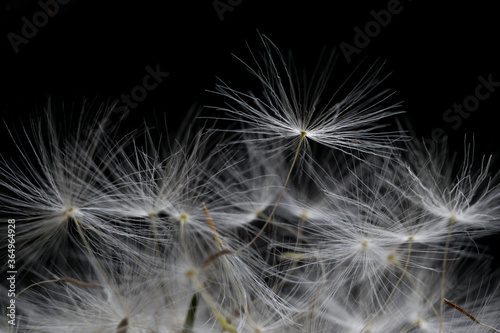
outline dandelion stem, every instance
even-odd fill
[[[497,332],[500,332],[500,330],[486,324],[482,323],[472,315],[456,303],[451,301],[444,298],[444,303],[449,306],[457,310],[468,317],[469,318],[476,323],[483,326],[493,330]]]
[[[194,283],[196,288],[203,299],[210,309],[212,313],[223,328],[224,329],[231,333],[238,333],[236,329],[229,323],[224,315],[218,310],[216,305],[209,294],[206,292],[206,288],[204,288],[202,282],[197,278],[199,277],[194,277]]]
[[[441,285],[440,308],[440,313],[439,318],[440,328],[439,332],[444,332],[443,321],[444,303],[445,305],[444,290],[445,286],[446,270],[448,250],[450,242],[452,230],[456,219],[455,215],[452,215],[450,219],[450,224],[445,246],[443,261],[442,270]]]
[[[219,236],[215,228],[215,226],[212,218],[205,204],[206,203],[202,203],[204,213],[207,219],[207,221],[211,230],[216,243],[218,246],[219,250],[222,250],[223,245],[222,241]]]
[[[276,202],[264,225],[259,231],[255,237],[248,243],[241,248],[235,251],[224,249],[214,255],[210,256],[207,260],[222,255],[230,254],[243,251],[250,247],[262,234],[271,220],[283,195],[292,173],[295,164],[298,158],[301,146],[304,140],[307,133],[301,130],[301,135],[299,141],[293,160],[286,179],[281,191]],[[205,262],[203,265],[205,267],[209,265]]]
[[[87,239],[84,234],[80,224],[77,219],[77,218],[73,216],[69,217],[73,220],[76,226],[79,235],[81,239],[89,254],[89,256],[94,262],[98,270],[99,269],[103,275],[104,277],[105,275],[105,271],[102,267],[94,253],[91,248],[89,243],[88,243]]]
[[[193,297],[198,293],[203,299],[210,309],[212,313],[223,328],[224,329],[231,333],[237,333],[237,330],[233,326],[229,324],[225,316],[218,310],[216,305],[209,294],[207,293],[205,288],[196,273],[193,276],[193,281],[196,292]],[[185,237],[185,226],[186,218],[181,216],[179,230],[180,228],[180,240],[183,251],[185,256],[188,261],[189,259],[189,254]],[[206,259],[202,267],[202,271],[207,265],[208,267],[207,260],[213,257],[213,255]],[[228,249],[223,249],[215,254],[226,254],[224,251]],[[185,319],[187,320],[190,314],[189,313],[191,310],[191,306]],[[210,263],[216,259],[219,255],[214,257]],[[212,230],[216,232],[214,227]],[[229,253],[233,253],[230,250]],[[191,302],[193,302],[193,298]],[[213,226],[213,219],[212,224]]]
[[[262,234],[270,222],[280,202],[289,181],[295,164],[298,158],[300,151],[301,146],[307,134],[305,131],[301,131],[300,139],[299,140],[292,164],[289,170],[287,177],[283,186],[276,202],[272,210],[263,226],[252,240],[240,249],[237,251],[243,251],[252,245]]]
[[[203,209],[209,225],[214,237],[216,243],[219,249],[217,253],[221,253],[225,248],[221,238],[219,236],[217,231],[213,220],[208,209],[204,203],[202,203]],[[230,274],[230,278],[234,285],[237,289],[239,296],[242,302],[244,302],[245,298],[242,291],[233,274],[233,270],[234,270],[227,257],[223,256],[223,264],[225,265],[226,269]],[[205,262],[202,268],[205,268],[209,265]]]
[[[311,240],[310,242],[303,234],[298,234],[297,230],[296,230],[277,221],[273,220],[269,222],[273,224],[272,225],[287,231],[299,238],[302,243],[311,244]],[[265,219],[269,218],[269,217],[261,212],[258,212],[258,217]]]

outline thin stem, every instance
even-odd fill
[[[95,254],[91,249],[90,245],[87,240],[87,239],[84,234],[80,224],[75,216],[70,216],[70,217],[76,225],[77,231],[81,239],[89,254],[89,257],[93,260],[95,264],[97,269],[101,272],[102,276],[106,276],[105,270],[104,269],[99,262]]]
[[[298,158],[301,146],[307,133],[301,130],[301,135],[299,141],[293,160],[286,179],[281,191],[275,204],[272,210],[263,226],[254,238],[248,243],[237,251],[243,251],[252,245],[262,234],[270,222],[274,214],[283,195],[287,185],[289,181],[295,164]]]
[[[180,239],[181,246],[185,257],[187,259],[189,259],[189,257],[186,240],[185,239],[185,218],[183,217],[181,217],[179,221]]]
[[[468,312],[466,310],[456,303],[446,299],[444,299],[445,304],[457,310],[468,317],[470,319],[476,323],[483,326],[493,330],[497,332],[500,332],[500,330],[488,325],[481,322],[471,314]]]
[[[444,303],[445,305],[444,290],[445,286],[446,270],[448,250],[450,242],[452,230],[456,219],[455,215],[452,215],[450,219],[450,224],[448,233],[445,245],[445,249],[444,253],[442,269],[441,285],[440,308],[440,313],[439,318],[440,328],[439,332],[444,332],[443,321]]]
[[[217,232],[212,218],[204,202],[203,201],[202,205],[204,213],[207,219],[207,223],[208,223],[213,235],[215,241],[220,251],[221,249],[222,251],[223,245],[222,241],[220,238]]]
[[[224,315],[218,310],[216,305],[209,294],[205,290],[207,289],[203,287],[203,284],[199,281],[197,277],[194,277],[195,286],[201,296],[210,309],[212,313],[223,328],[231,333],[238,333],[236,329],[229,323]]]
[[[225,316],[218,310],[216,305],[209,294],[206,292],[206,288],[204,288],[203,284],[199,279],[196,272],[193,276],[193,282],[197,293],[201,296],[210,309],[212,313],[223,328],[231,333],[237,333],[237,330],[233,326],[229,324]],[[189,254],[185,237],[185,223],[187,219],[184,215],[180,219],[180,240],[181,244],[186,260],[190,261]],[[219,251],[221,252],[225,250]]]
[[[224,244],[217,231],[212,217],[208,209],[204,203],[202,203],[203,210],[210,228],[213,234],[214,239],[218,247],[219,251],[218,253],[225,249]],[[241,288],[240,287],[233,274],[233,268],[229,261],[227,257],[223,256],[223,263],[226,267],[226,271],[230,273],[229,276],[239,295],[241,302],[245,302],[246,297],[244,296]]]
[[[296,230],[275,220],[271,220],[270,222],[272,225],[287,231],[294,235],[294,236],[299,237],[299,235]],[[301,242],[307,244],[311,244],[311,240],[310,242],[302,233],[300,237]],[[263,219],[267,219],[269,217],[261,212],[260,211],[257,216]]]
[[[486,324],[479,322],[479,324],[483,326],[488,328],[497,332],[500,332],[500,330]]]
[[[208,258],[208,259],[212,260],[222,255],[231,254],[243,251],[250,247],[262,234],[267,226],[270,222],[284,193],[285,190],[291,176],[292,171],[296,162],[298,158],[301,146],[307,133],[301,130],[301,134],[294,158],[286,179],[279,196],[271,212],[263,226],[255,237],[251,241],[241,248],[237,250],[233,251],[232,250],[224,249],[213,255]],[[203,266],[208,266],[208,263],[205,262]]]

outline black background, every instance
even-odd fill
[[[260,50],[258,31],[265,34],[280,48],[292,50],[298,67],[313,70],[323,46],[330,51],[344,42],[354,45],[355,27],[364,28],[373,18],[370,12],[386,9],[390,1],[234,1],[233,10],[224,12],[221,21],[212,1],[107,1],[69,0],[27,44],[19,45],[19,52],[15,53],[7,35],[11,32],[21,35],[24,16],[30,21],[41,8],[37,1],[2,1],[0,25],[0,111],[4,119],[14,115],[35,113],[46,105],[50,95],[56,106],[63,103],[79,105],[86,98],[96,106],[115,99],[143,81],[146,66],[158,66],[171,74],[131,112],[127,119],[130,127],[143,117],[166,116],[170,128],[174,129],[192,105],[221,104],[218,98],[205,91],[213,88],[219,76],[229,84],[243,85],[249,77],[232,53],[249,60],[246,42],[255,50]],[[392,16],[391,20],[349,64],[341,55],[337,64],[340,71],[348,72],[361,60],[372,62],[378,59],[386,60],[385,70],[392,73],[386,85],[397,91],[396,100],[404,101],[403,107],[418,137],[429,137],[436,127],[447,131],[453,149],[462,150],[465,133],[475,138],[476,154],[498,154],[500,139],[499,121],[495,118],[500,111],[500,88],[486,100],[455,130],[442,118],[445,111],[474,93],[479,76],[492,75],[494,81],[500,82],[499,18],[495,3],[490,1],[438,2],[401,0],[402,12]]]
[[[174,121],[179,119],[195,102],[199,105],[213,103],[214,97],[204,91],[212,89],[218,76],[231,84],[249,78],[232,53],[248,60],[247,41],[255,51],[261,47],[257,31],[265,34],[281,48],[292,50],[298,67],[312,71],[323,47],[330,51],[343,42],[354,44],[355,26],[363,30],[367,23],[374,20],[370,12],[386,9],[390,1],[311,1],[305,2],[230,0],[239,5],[223,13],[224,21],[220,20],[212,1],[132,2],[68,0],[38,33],[25,44],[21,44],[16,55],[6,35],[11,32],[21,35],[24,15],[32,23],[34,14],[42,9],[37,1],[9,0],[2,4],[0,51],[1,110],[4,115],[9,113],[32,112],[46,104],[48,96],[58,101],[81,103],[84,98],[101,103],[113,100],[142,82],[146,66],[157,66],[171,75],[134,110],[134,114],[164,113]],[[477,146],[492,154],[497,150],[498,126],[493,118],[500,104],[499,92],[495,92],[454,131],[443,119],[443,112],[473,93],[478,83],[477,77],[492,75],[494,81],[500,82],[499,45],[500,20],[496,17],[496,7],[490,2],[441,3],[401,0],[401,13],[392,16],[390,24],[379,32],[350,64],[341,55],[336,67],[351,69],[362,60],[370,62],[380,59],[387,61],[385,69],[393,73],[387,86],[397,91],[397,99],[405,102],[404,107],[419,136],[428,136],[435,127],[443,128],[451,138],[462,143],[464,133],[476,133]]]

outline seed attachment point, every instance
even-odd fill
[[[179,221],[184,223],[185,222],[186,222],[188,218],[188,214],[186,213],[181,213],[179,216]]]

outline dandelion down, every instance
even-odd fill
[[[5,120],[4,124],[16,152],[2,154],[0,161],[0,208],[2,235],[8,235],[7,219],[16,220],[16,326],[7,323],[7,304],[2,297],[2,332],[108,332],[112,333],[209,332],[500,332],[500,296],[499,277],[476,240],[500,232],[500,199],[499,174],[492,166],[492,157],[475,155],[473,143],[465,143],[462,161],[443,145],[432,151],[417,139],[409,137],[401,126],[389,126],[404,112],[385,85],[381,63],[342,78],[336,73],[335,56],[323,57],[313,73],[299,72],[293,60],[263,35],[260,52],[252,50],[242,63],[255,90],[238,89],[220,80],[213,90],[221,104],[207,107],[175,133],[167,132],[165,125],[145,126],[131,133],[107,132],[105,126],[114,109],[106,107],[92,114],[87,108],[57,118],[51,102],[41,116],[19,126]],[[7,263],[7,240],[0,242],[3,263]],[[2,284],[2,296],[9,286]]]

